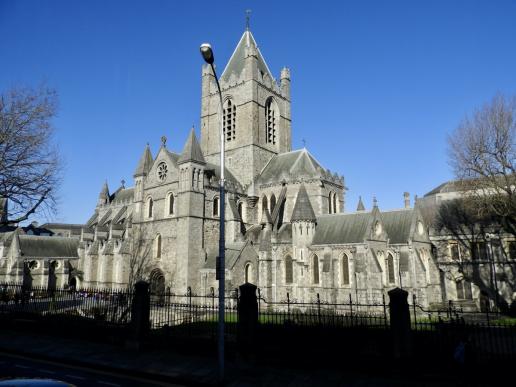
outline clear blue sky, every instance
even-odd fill
[[[91,215],[104,179],[108,180],[111,190],[118,188],[122,177],[132,186],[132,174],[146,143],[150,143],[155,155],[162,135],[167,135],[169,148],[181,151],[191,124],[199,128],[201,58],[198,51],[199,44],[207,40],[213,45],[219,70],[223,68],[245,28],[244,9],[252,8],[251,29],[270,68],[277,77],[282,66],[290,66],[292,74],[292,108],[293,148],[300,148],[304,137],[308,149],[324,166],[345,176],[348,188],[346,210],[355,210],[359,194],[364,197],[366,207],[370,208],[373,194],[378,197],[380,209],[401,208],[403,191],[421,195],[452,176],[446,157],[446,137],[464,116],[499,92],[513,95],[516,91],[516,1],[244,1],[16,1],[0,0],[0,90],[16,85],[36,85],[43,81],[58,90],[60,97],[59,115],[55,120],[57,142],[65,160],[65,173],[60,193],[59,213],[55,221],[82,223]]]

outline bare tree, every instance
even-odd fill
[[[0,198],[7,198],[10,204],[7,219],[1,222],[0,226],[7,224],[15,224],[28,219],[35,211],[46,210],[55,211],[56,205],[56,192],[60,179],[60,160],[56,147],[51,143],[54,130],[52,120],[56,113],[57,97],[56,91],[43,86],[35,89],[29,88],[13,88],[0,95]]]
[[[458,187],[470,200],[474,201],[475,211],[478,211],[480,216],[496,217],[500,225],[509,233],[516,236],[516,96],[508,99],[502,95],[496,95],[491,102],[476,110],[471,117],[466,117],[449,138],[449,159],[458,180]]]
[[[478,286],[483,293],[495,301],[501,309],[507,310],[513,293],[516,289],[516,265],[511,259],[505,240],[516,238],[516,97],[507,98],[502,95],[498,95],[481,108],[474,111],[473,115],[464,119],[449,138],[449,158],[457,180],[454,184],[461,195],[459,199],[443,202],[438,208],[435,223],[436,230],[442,234],[451,235],[459,244],[468,259],[455,262],[464,277]],[[478,256],[481,248],[486,250],[487,262]],[[503,289],[498,288],[498,277],[502,278]],[[498,297],[505,293],[505,297]]]
[[[141,225],[135,224],[133,222],[132,229],[132,239],[131,250],[129,258],[129,273],[128,286],[132,289],[138,280],[149,279],[151,267],[152,244],[146,239]]]

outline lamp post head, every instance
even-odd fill
[[[212,48],[210,44],[208,43],[202,43],[200,47],[200,51],[203,58],[208,64],[213,64],[214,62],[214,57]]]

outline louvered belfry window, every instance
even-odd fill
[[[276,143],[276,123],[277,115],[273,98],[269,98],[266,103],[265,113],[266,115],[266,142],[275,145]]]
[[[236,139],[236,107],[232,101],[229,98],[224,105],[223,115],[223,119],[224,125],[223,124],[224,135],[227,143]]]

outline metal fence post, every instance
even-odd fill
[[[383,309],[384,313],[384,325],[386,329],[387,327],[387,312],[386,307],[385,294],[382,294]]]
[[[411,348],[410,342],[411,338],[410,310],[407,300],[408,292],[399,288],[396,288],[389,291],[388,293],[390,300],[389,304],[391,329],[393,344],[393,354],[395,359],[406,358],[410,356]]]
[[[413,311],[414,325],[417,331],[417,323],[416,308],[417,298],[415,294],[414,293],[412,298],[413,306]]]
[[[237,334],[238,346],[240,354],[247,358],[254,356],[255,351],[258,326],[258,304],[256,294],[257,287],[250,283],[246,283],[240,286],[240,297],[237,310],[238,314]]]
[[[318,317],[318,323],[320,326],[321,322],[321,317],[320,300],[320,296],[318,292],[317,294],[317,301]]]
[[[134,296],[132,301],[131,310],[130,336],[126,343],[127,348],[139,350],[141,342],[150,329],[150,300],[149,283],[145,281],[139,281],[135,284],[134,291]]]

